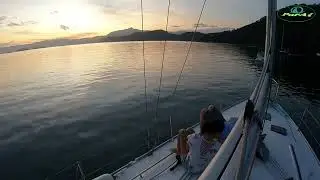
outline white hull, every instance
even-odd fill
[[[271,121],[266,120],[263,133],[267,134],[264,142],[270,152],[269,161],[264,162],[256,157],[251,173],[250,179],[259,180],[284,179],[292,177],[296,180],[297,172],[294,167],[293,160],[289,149],[290,143],[294,148],[301,173],[302,179],[315,180],[320,180],[320,164],[312,149],[303,135],[296,125],[286,112],[278,104],[274,104],[268,107],[268,112],[271,116]],[[175,155],[169,150],[176,146],[176,140],[174,137],[173,141],[170,140],[157,147],[151,155],[144,155],[131,162],[113,173],[117,180],[150,179],[164,179],[168,180],[189,179],[197,179],[198,175],[191,176],[182,165],[177,167],[174,171],[169,171],[169,168],[172,167],[176,160]],[[237,155],[232,158],[221,179],[234,179],[233,175],[236,170],[237,165],[233,162],[239,157],[239,147],[235,152]],[[245,102],[243,102],[230,108],[223,112],[225,119],[228,119],[232,117],[238,117],[245,106]],[[279,134],[270,130],[271,124],[281,126],[287,130],[287,136]],[[195,131],[199,132],[199,126],[195,126]]]

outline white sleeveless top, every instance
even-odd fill
[[[194,133],[188,136],[188,141],[189,151],[188,155],[190,172],[195,173],[201,173],[207,166],[218,151],[221,145],[221,143],[217,140],[210,143],[204,140],[204,138],[199,134]]]

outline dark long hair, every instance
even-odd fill
[[[221,133],[224,129],[225,124],[225,120],[222,114],[217,108],[213,107],[209,108],[203,113],[203,120],[202,124],[200,128],[201,134],[206,133]]]

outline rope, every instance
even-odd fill
[[[145,97],[145,108],[146,114],[148,110],[147,103],[147,85],[146,72],[146,68],[145,53],[145,44],[143,39],[142,41],[142,56],[144,64],[144,83],[145,87],[144,85],[145,95],[144,93]],[[141,0],[141,30],[143,34],[144,31],[144,25],[143,10],[143,0]]]
[[[195,37],[196,32],[198,28],[202,14],[207,0],[204,0],[200,14],[195,28],[193,34],[192,38],[189,44],[187,52],[183,65],[179,74],[178,79],[175,86],[174,90],[171,96],[173,96],[174,95],[176,91],[181,78],[181,76],[183,72],[184,68],[190,53],[191,47]]]
[[[166,46],[167,40],[164,41],[164,42],[162,58],[161,67],[160,80],[159,84],[158,95],[156,104],[155,115],[155,121],[157,118],[158,108],[160,97],[161,91],[161,87],[163,74],[163,70],[165,55]],[[166,26],[165,30],[167,33],[168,29],[168,26],[169,16],[171,0],[168,0],[167,16],[166,21]]]
[[[70,168],[75,167],[77,166],[77,162],[70,164],[61,169],[56,173],[52,176],[48,176],[47,175],[46,180],[48,180],[52,177],[56,177],[57,176],[63,172],[68,169],[72,169]]]

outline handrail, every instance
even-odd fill
[[[296,171],[296,179],[298,180],[302,180],[302,178],[300,168],[296,155],[294,148],[292,144],[291,145],[290,143],[289,148],[291,155],[293,163],[293,165]]]
[[[315,135],[312,131],[309,125],[305,122],[306,116],[308,113],[310,116],[316,123],[318,127],[316,128],[320,128],[320,124],[319,121],[309,109],[311,106],[311,104],[309,104],[303,111],[303,112],[300,118],[299,117],[299,121],[295,122],[296,125],[298,129],[297,130],[304,136],[305,136],[304,132],[301,132],[301,127],[302,123],[306,128],[303,130],[310,134],[317,146],[313,148],[311,146],[310,142],[308,143],[308,147],[317,161],[317,162],[320,166],[320,162],[318,157],[315,151],[313,150],[317,147],[318,148],[320,148],[320,144],[319,140],[315,137]],[[292,114],[290,115],[286,113],[288,112],[283,111],[283,114],[284,112],[286,116],[289,116],[293,118],[299,113],[301,113],[302,112],[296,111]],[[294,98],[293,100],[300,105],[306,105],[299,101],[298,99]],[[291,131],[292,131],[291,123],[287,122],[289,126]],[[295,135],[293,133],[293,139],[296,141]]]
[[[317,139],[312,132],[310,128],[307,124],[307,123],[303,121],[304,117],[302,118],[300,123],[304,123],[303,124],[306,126],[307,130],[313,138],[319,147],[320,149],[320,143]],[[307,110],[304,111],[310,113],[312,113]],[[299,123],[298,129],[299,128],[300,130],[300,125]]]
[[[276,85],[276,89],[275,96],[273,100],[274,101],[276,101],[278,96],[280,85],[273,77],[272,80]]]
[[[306,129],[307,131],[312,137],[315,141],[319,148],[320,148],[320,143],[311,130],[308,124],[305,122],[304,121],[306,115],[309,114],[310,116],[314,121],[317,125],[316,129],[317,128],[320,128],[320,120],[317,118],[315,116],[309,109],[311,106],[311,104],[309,104],[303,111],[303,112],[300,118],[299,117],[299,122],[296,123],[297,127],[298,127],[298,131],[301,131],[300,127],[302,123],[303,124],[305,125],[307,129]],[[278,92],[280,88],[280,84],[275,80],[273,78],[272,81],[277,85],[276,90],[276,94],[275,96],[277,97]],[[300,105],[305,105],[302,102],[295,98],[293,99],[291,99]],[[297,111],[290,115],[292,118],[296,116],[299,112]],[[293,135],[294,140],[296,140],[294,136]],[[290,128],[291,130],[291,126],[289,124]]]
[[[81,166],[80,161],[78,161],[77,164],[77,170],[79,170],[80,176],[80,180],[85,180],[86,178]]]
[[[312,111],[311,113],[307,107],[306,112],[310,113],[309,114],[314,120],[318,126],[319,129],[320,126],[320,122],[312,113]]]
[[[311,118],[312,118],[317,125],[317,128],[320,128],[320,122],[309,109],[309,108],[311,105],[311,104],[307,106],[304,110],[298,123],[297,122],[298,131],[301,131],[301,123],[302,125],[303,123],[306,128],[307,132],[309,132],[309,133],[315,141],[319,148],[320,148],[320,143],[311,130],[311,128],[309,126],[304,120],[306,116],[306,114],[309,114]],[[301,104],[301,102],[296,99],[293,99],[299,104]],[[295,114],[298,112],[293,113]]]

